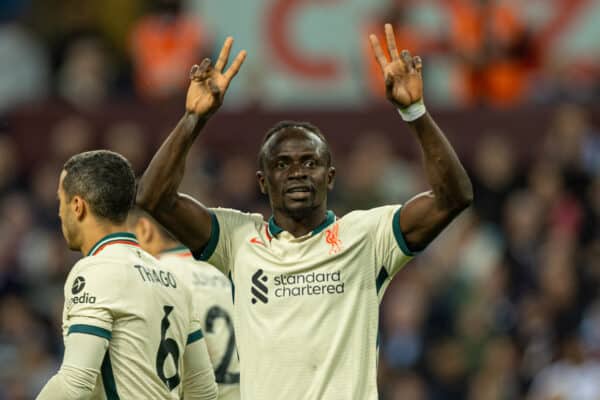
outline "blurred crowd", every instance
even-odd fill
[[[562,106],[554,114],[550,129],[536,152],[537,157],[526,162],[515,157],[517,144],[509,142],[501,132],[491,131],[480,139],[469,169],[475,188],[475,205],[396,278],[384,301],[382,319],[381,375],[387,399],[460,399],[483,400],[519,399],[541,400],[600,399],[600,135],[586,120],[585,114],[578,107]]]
[[[446,42],[430,41],[411,26],[410,1],[393,1],[371,23],[393,20],[400,40],[419,53],[434,55],[452,49],[462,65],[456,72],[454,103],[471,106],[571,100],[571,105],[557,106],[543,138],[527,159],[520,158],[516,138],[492,127],[479,135],[470,159],[464,160],[475,187],[475,204],[421,254],[416,257],[391,283],[381,308],[380,387],[382,400],[508,400],[586,400],[600,397],[600,133],[578,102],[588,103],[599,97],[597,67],[569,66],[561,60],[547,60],[517,12],[491,1],[452,0],[452,27]],[[166,0],[153,2],[110,0],[98,2],[27,0],[0,1],[0,116],[23,104],[29,105],[51,98],[78,109],[91,110],[116,98],[133,102],[181,99],[189,64],[214,53],[215,39],[198,18],[182,12],[185,1]],[[107,125],[99,136],[93,123],[75,113],[46,126],[44,156],[34,159],[0,121],[0,366],[0,400],[32,399],[59,365],[62,357],[61,317],[64,279],[79,255],[68,250],[61,235],[56,194],[58,174],[65,160],[76,152],[102,147],[122,153],[140,175],[157,145],[146,138],[143,126],[131,120]],[[333,156],[339,177],[329,205],[340,216],[353,209],[402,202],[428,187],[419,159],[403,159],[387,141],[390,132],[369,132]],[[225,157],[196,145],[190,157],[183,190],[207,203],[269,214],[268,205],[255,184],[256,154],[230,154]],[[366,71],[373,80],[373,96],[379,96],[378,73]]]
[[[364,53],[359,47],[342,61],[355,81],[361,82],[366,100],[383,100],[381,74],[367,45],[366,33],[381,32],[384,23],[389,22],[395,26],[399,46],[424,57],[427,96],[430,102],[447,107],[481,105],[504,107],[527,103],[550,103],[559,99],[574,102],[591,101],[600,97],[600,53],[591,38],[598,33],[595,26],[584,19],[586,10],[593,14],[599,10],[596,0],[551,1],[528,4],[526,9],[516,0],[380,0],[357,22],[362,26],[351,39],[340,36],[339,40],[365,44]],[[133,98],[146,101],[160,100],[179,95],[185,86],[190,65],[207,56],[215,56],[223,38],[232,33],[203,13],[203,0],[108,0],[101,2],[84,2],[72,0],[5,0],[0,3],[0,113],[14,107],[47,98],[63,101],[88,109],[117,98]],[[246,73],[244,101],[248,103],[269,103],[257,88],[269,87],[269,44],[259,49]],[[572,39],[573,25],[584,27],[578,33],[578,43],[564,46]],[[259,19],[249,23],[259,26],[266,22]],[[229,6],[234,14],[236,9],[233,3]],[[262,31],[255,25],[251,31]],[[269,42],[259,37],[252,40]]]
[[[381,309],[380,384],[382,400],[459,399],[482,400],[524,399],[543,400],[600,398],[600,160],[600,136],[582,107],[566,105],[557,108],[533,158],[520,159],[515,137],[491,128],[474,143],[473,158],[464,160],[475,185],[475,205],[399,273],[388,289]],[[45,156],[31,165],[13,136],[0,134],[0,355],[0,399],[31,399],[59,366],[62,354],[61,319],[64,279],[80,255],[68,250],[61,235],[56,198],[57,177],[65,159],[78,152],[103,146],[128,156],[139,175],[156,148],[136,122],[117,122],[96,136],[91,122],[82,117],[59,118],[48,130]],[[366,132],[345,151],[333,153],[339,177],[329,205],[340,216],[351,210],[402,202],[428,187],[420,160],[401,158],[388,141],[389,132]],[[182,189],[212,206],[220,205],[269,214],[268,204],[255,183],[256,158],[253,151],[221,156],[206,146],[193,147]]]
[[[209,34],[203,31],[203,23],[200,19],[182,11],[183,2],[178,0],[159,0],[148,2],[140,0],[111,0],[100,2],[25,0],[8,0],[0,3],[0,76],[0,112],[16,106],[50,98],[66,102],[84,109],[89,109],[117,98],[133,98],[142,100],[165,99],[180,94],[187,82],[187,72],[190,66],[211,54],[213,45]]]
[[[600,53],[596,51],[579,54],[574,50],[575,42],[564,49],[557,32],[561,30],[568,31],[568,19],[582,12],[582,7],[598,2],[567,1],[553,0],[534,5],[510,0],[446,0],[442,2],[445,16],[431,16],[431,5],[428,1],[403,1],[390,1],[388,6],[379,14],[370,19],[366,27],[366,32],[379,32],[378,28],[387,22],[393,22],[396,28],[396,38],[399,48],[407,48],[424,58],[426,82],[435,82],[429,97],[439,95],[441,87],[447,87],[445,92],[449,99],[438,99],[437,103],[445,105],[509,107],[529,102],[538,104],[551,103],[558,101],[586,102],[598,98],[600,91],[598,80],[600,76]],[[363,58],[369,62],[372,93],[383,93],[383,83],[376,64],[370,55],[370,49],[366,48]],[[554,22],[539,23],[536,13],[554,14]],[[580,36],[585,36],[586,29],[582,28]],[[430,19],[437,19],[434,24]]]

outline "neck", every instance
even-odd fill
[[[305,215],[293,215],[288,212],[290,211],[280,210],[274,210],[274,218],[277,225],[286,231],[290,233],[295,237],[303,236],[317,228],[325,220],[327,211],[325,204],[324,206],[312,210]]]
[[[85,233],[82,239],[82,244],[80,250],[83,255],[87,255],[94,245],[100,241],[104,237],[113,233],[122,232],[130,232],[126,224],[105,224],[97,223],[92,226],[84,230]]]
[[[156,250],[156,254],[152,254],[156,257],[165,252],[173,249],[180,246],[184,246],[182,244],[176,241],[168,240],[161,240],[158,244]]]

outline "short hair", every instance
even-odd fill
[[[259,168],[263,168],[263,165],[265,153],[265,145],[272,136],[286,129],[290,128],[294,129],[294,128],[308,131],[316,135],[325,145],[325,154],[328,164],[330,165],[332,161],[332,157],[329,148],[328,141],[318,127],[309,122],[301,121],[284,120],[278,122],[271,128],[265,134],[262,141],[258,156],[258,162]]]
[[[63,182],[63,189],[69,201],[73,196],[78,195],[85,199],[94,215],[115,223],[124,223],[135,200],[135,178],[131,165],[128,160],[119,154],[108,150],[85,151],[73,156],[64,164],[63,169],[67,172]]]
[[[128,219],[131,229],[142,218],[147,218],[156,227],[159,234],[163,240],[177,242],[179,241],[161,224],[147,212],[135,204],[130,211]]]

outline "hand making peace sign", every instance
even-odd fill
[[[393,29],[390,24],[385,24],[386,41],[391,59],[389,62],[383,51],[376,35],[372,34],[369,37],[375,56],[383,72],[386,89],[386,97],[397,107],[404,108],[422,99],[423,94],[422,71],[422,62],[419,56],[412,57],[407,49],[399,53],[397,47]]]
[[[186,111],[203,117],[207,117],[214,113],[221,105],[225,94],[232,80],[239,70],[246,57],[246,50],[240,51],[228,69],[223,71],[228,61],[233,41],[233,37],[228,37],[225,41],[216,63],[213,68],[210,58],[206,58],[198,65],[194,65],[190,72],[190,85],[187,92],[186,101]]]

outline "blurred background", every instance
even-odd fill
[[[0,366],[0,400],[32,399],[58,367],[62,357],[61,319],[64,279],[80,255],[67,250],[60,232],[56,189],[61,166],[69,156],[88,149],[108,148],[126,155],[139,175],[164,137],[181,117],[189,67],[207,56],[214,58],[227,34],[236,37],[235,51],[246,48],[250,55],[229,91],[223,108],[210,123],[189,158],[184,190],[207,203],[269,214],[267,201],[258,192],[254,176],[260,137],[280,119],[308,120],[318,125],[330,140],[339,178],[329,205],[340,216],[353,209],[403,202],[427,187],[417,143],[383,95],[383,84],[366,42],[368,32],[382,33],[383,22],[393,22],[400,45],[423,57],[427,105],[447,134],[467,168],[475,185],[475,204],[392,281],[381,309],[380,388],[382,400],[413,400],[600,399],[600,45],[600,0],[259,0],[247,1],[163,0],[1,0],[0,5]]]

